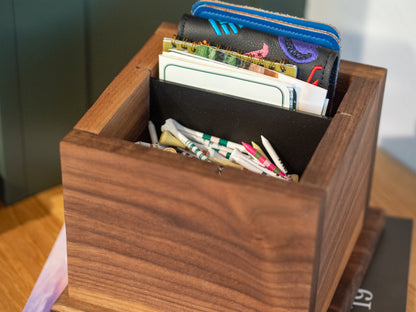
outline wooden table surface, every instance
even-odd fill
[[[0,206],[0,311],[22,311],[41,270],[64,222],[62,190],[61,186],[57,186],[10,206]],[[383,208],[388,215],[400,217],[411,218],[416,222],[416,174],[408,169],[384,152],[380,150],[377,151],[372,191],[370,202],[372,206]],[[413,229],[412,240],[412,245],[407,303],[407,311],[416,311],[416,231]]]

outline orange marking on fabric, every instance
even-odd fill
[[[307,80],[306,81],[307,83],[311,83],[311,81],[316,71],[321,70],[322,70],[322,66],[318,65],[320,66],[314,66],[314,67],[311,72]],[[319,81],[320,80],[315,80],[312,84],[317,86]]]

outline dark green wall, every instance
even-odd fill
[[[60,183],[59,150],[59,142],[129,60],[140,48],[162,21],[177,22],[183,13],[188,13],[194,1],[184,0],[178,1],[160,0],[148,1],[126,0],[0,0],[0,79],[0,169],[3,197],[7,204]],[[305,0],[288,1],[254,0],[248,1],[229,1],[299,16],[303,16]]]
[[[2,188],[2,192],[9,194],[9,197],[15,198],[26,190],[26,178],[25,178],[22,131],[22,127],[19,94],[19,81],[17,61],[17,53],[15,27],[14,12],[13,1],[0,1],[0,84],[0,168]]]
[[[120,1],[108,0],[92,0],[87,2],[88,25],[90,54],[89,67],[91,77],[90,92],[90,99],[95,100],[106,86],[146,41],[162,21],[178,22],[183,13],[189,13],[191,7],[195,0],[167,1],[165,0],[143,1],[124,0]],[[304,12],[305,0],[284,1],[280,0],[249,0],[245,1],[227,1],[235,3],[252,6],[299,16],[303,16]],[[154,8],[161,8],[160,11]]]
[[[1,64],[0,114],[1,124],[1,174],[5,201],[10,202],[56,184],[60,182],[58,142],[87,107],[85,70],[83,0],[60,1],[44,0],[37,1],[25,0],[2,0],[0,11],[2,49],[0,54]]]

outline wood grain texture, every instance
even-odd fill
[[[332,299],[328,312],[348,312],[351,308],[352,303],[369,265],[383,230],[385,222],[385,212],[378,208],[369,208],[366,215],[364,225],[356,244],[350,257],[334,296]],[[69,297],[66,289],[55,304],[52,310],[54,312],[79,311],[80,312],[87,310],[91,312],[100,311],[111,311],[99,307],[95,305],[87,304],[85,302],[75,300]]]
[[[322,244],[318,284],[317,307],[318,311],[327,309],[361,228],[363,220],[364,212],[368,204],[368,196],[371,185],[371,180],[381,107],[382,98],[385,81],[385,77],[371,74],[372,68],[367,67],[369,78],[357,76],[349,77],[349,85],[336,114],[313,156],[302,178],[302,182],[318,186],[327,191]],[[372,69],[377,72],[384,71],[377,68]],[[378,79],[371,79],[374,75]]]
[[[368,195],[385,70],[348,62],[341,62],[340,107],[299,184],[289,184],[230,168],[224,169],[219,177],[217,166],[154,150],[149,150],[120,139],[131,139],[145,128],[148,105],[145,89],[149,74],[153,76],[157,74],[157,54],[162,49],[157,41],[177,27],[171,24],[164,24],[113,82],[106,94],[62,143],[62,165],[67,224],[70,284],[69,295],[74,299],[116,310],[172,311],[323,311],[328,304],[347,259],[358,236]]]
[[[309,311],[310,296],[315,290],[311,288],[322,192],[311,187],[288,183],[228,167],[218,176],[217,166],[154,149],[147,149],[129,142],[97,136],[85,132],[73,130],[61,143],[62,166],[68,247],[69,295],[74,298],[93,303],[95,297],[105,301],[113,309],[130,309],[134,305],[153,311]]]
[[[147,124],[149,113],[149,74],[147,70],[135,67],[129,66],[123,70],[105,90],[95,103],[75,126],[74,128],[96,134],[127,139],[134,139],[142,132]]]
[[[359,237],[346,266],[331,302],[328,312],[347,312],[351,310],[351,307],[358,290],[359,289],[375,251],[385,225],[385,215],[384,211],[378,208],[369,208],[366,215],[364,225]]]
[[[62,188],[58,186],[10,206],[0,208],[0,244],[1,248],[0,257],[1,266],[0,275],[0,310],[7,312],[21,311],[26,302],[44,263],[53,245],[63,223],[63,201]],[[410,218],[416,223],[416,195],[414,191],[416,187],[416,174],[383,151],[378,149],[376,156],[371,195],[370,205],[381,207],[390,216]],[[407,312],[416,311],[416,233],[413,229],[409,277],[409,283],[407,301]],[[94,310],[88,307],[88,312],[103,311],[108,312],[101,307]],[[76,302],[85,306],[85,302]],[[80,306],[73,305],[81,311]],[[15,247],[22,245],[22,249]],[[72,298],[69,303],[74,304]],[[61,311],[74,311],[67,309]]]
[[[114,312],[114,310],[103,307],[102,304],[98,306],[84,301],[76,300],[68,295],[68,288],[65,289],[58,299],[51,308],[51,312],[108,312]]]
[[[166,36],[171,36],[176,33],[176,25],[169,23],[162,23],[153,35],[125,67],[108,86],[93,105],[73,128],[101,135],[120,138],[128,140],[135,140],[147,124],[149,113],[149,76],[156,77],[158,72],[158,56],[162,51],[162,39]]]
[[[214,310],[229,311],[322,311],[326,310],[360,232],[368,199],[386,70],[342,61],[346,71],[341,73],[339,108],[298,184],[286,183],[226,167],[218,178],[218,166],[135,146],[130,142],[108,138],[125,139],[131,134],[146,127],[148,115],[148,72],[155,76],[161,38],[172,32],[173,24],[163,24],[135,57],[125,68],[61,145],[61,155],[68,239],[69,269],[69,295],[77,299],[100,298],[108,303],[116,297],[125,302],[126,310],[133,302],[149,308],[170,311],[200,307],[204,311]],[[193,201],[199,203],[204,214],[195,214]],[[122,82],[133,76],[137,80],[125,88]],[[132,235],[133,228],[145,229],[140,237]],[[132,238],[125,244],[120,244],[120,237],[129,234]],[[255,247],[256,233],[260,233],[261,249]],[[130,219],[134,216],[139,220],[150,218],[151,225]],[[298,245],[304,247],[304,258],[300,261]],[[312,221],[305,223],[305,206]],[[113,264],[115,259],[126,266],[121,268]],[[184,259],[182,250],[190,253],[190,259]],[[140,95],[130,101],[129,92]],[[153,233],[163,227],[163,235]],[[185,208],[176,208],[177,203],[183,203]],[[291,227],[277,227],[282,222]],[[288,262],[291,275],[286,275]],[[125,117],[134,122],[123,123]],[[125,283],[129,273],[132,281]],[[306,200],[304,195],[311,196],[311,201]],[[191,230],[185,236],[183,229]],[[153,246],[161,240],[161,246]],[[135,72],[142,73],[137,79]],[[164,255],[154,258],[153,254]]]
[[[0,311],[11,312],[18,311],[22,311],[29,297],[33,287],[64,222],[63,200],[62,195],[62,188],[59,186],[40,193],[12,205],[8,206],[0,206]]]
[[[341,60],[339,72],[350,77],[362,77],[373,80],[381,80],[385,79],[386,73],[386,69],[381,67],[377,67],[365,64],[357,63],[345,60]]]

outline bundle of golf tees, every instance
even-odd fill
[[[246,169],[257,173],[274,177],[289,181],[298,181],[297,175],[289,174],[287,169],[284,165],[268,140],[263,135],[261,138],[262,142],[272,161],[270,160],[259,146],[253,142],[250,144],[243,142],[240,144],[187,128],[172,118],[168,118],[161,127],[162,133],[160,139],[157,143],[162,146],[173,146],[177,148],[184,154],[190,154],[204,161],[215,162],[222,164]],[[153,133],[151,122],[148,130]]]

